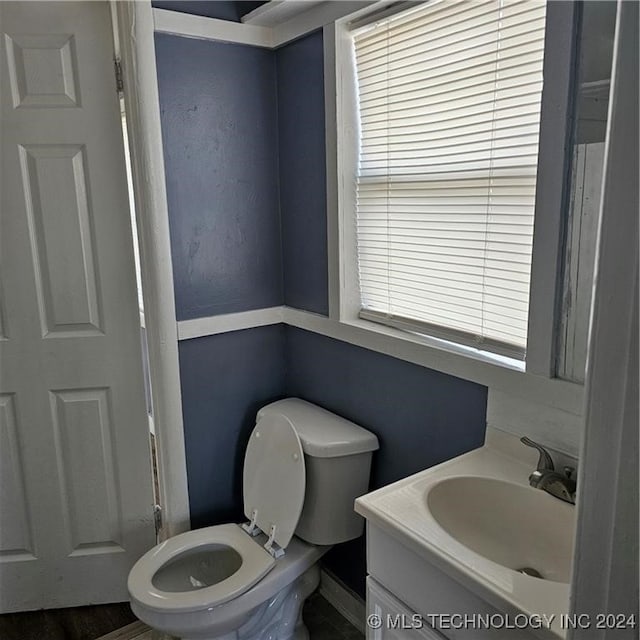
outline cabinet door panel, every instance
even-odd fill
[[[445,636],[428,625],[426,621],[385,589],[370,576],[367,579],[367,640],[446,640]],[[379,628],[373,628],[379,625]]]

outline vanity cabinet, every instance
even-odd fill
[[[566,620],[569,609],[569,583],[575,526],[575,507],[529,485],[528,478],[535,463],[522,457],[524,447],[516,436],[488,430],[485,446],[357,498],[354,509],[367,521],[367,558],[369,615],[389,611],[392,617],[383,619],[379,630],[368,625],[368,638],[374,640],[566,640]],[[534,577],[528,569],[533,567],[543,577]],[[396,624],[395,613],[408,624]],[[419,623],[412,624],[414,614]]]
[[[523,612],[515,608],[497,608],[475,592],[471,586],[466,586],[455,580],[435,564],[428,561],[381,528],[367,522],[367,615],[380,615],[382,623],[379,629],[372,628],[369,618],[367,626],[367,640],[534,640],[559,637],[546,629],[539,630],[506,628],[477,628],[470,624],[463,628],[454,628],[457,624],[438,625],[439,616],[483,616],[514,617]],[[424,620],[424,623],[414,623],[415,618]]]
[[[380,585],[375,579],[369,576],[367,580],[367,640],[445,640],[445,636],[427,625],[420,622],[422,618]]]

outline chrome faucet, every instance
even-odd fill
[[[536,470],[532,472],[528,479],[531,486],[545,491],[553,496],[571,504],[575,504],[576,496],[576,482],[572,477],[575,473],[575,469],[569,466],[564,467],[564,474],[556,471],[551,456],[543,446],[526,437],[522,437],[521,442],[527,446],[534,448],[540,453]]]

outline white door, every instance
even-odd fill
[[[127,600],[126,579],[131,566],[155,541],[149,444],[142,369],[138,310],[122,136],[114,70],[110,15],[107,2],[0,2],[1,60],[2,171],[0,217],[0,612],[71,606]]]

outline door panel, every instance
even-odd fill
[[[80,145],[48,145],[40,146],[19,147],[23,191],[25,195],[32,255],[36,260],[34,267],[41,323],[44,338],[53,333],[72,332],[77,335],[84,333],[102,333],[95,268],[93,238],[93,223],[87,198],[85,147]]]
[[[139,318],[119,104],[115,84],[110,14],[107,2],[0,2],[2,141],[2,192],[0,223],[0,612],[127,600],[126,579],[130,567],[154,542],[152,480],[141,354]]]
[[[0,495],[0,514],[12,514],[11,518],[3,519],[0,529],[0,558],[33,559],[33,543],[30,518],[27,509],[24,485],[24,468],[18,438],[15,411],[15,394],[0,394],[0,450],[2,454],[2,464],[0,468],[0,485],[3,489]]]
[[[109,436],[113,431],[108,388],[58,391],[52,392],[51,397],[58,467],[63,470],[61,492],[64,497],[63,514],[67,529],[69,553],[74,556],[97,552],[110,553],[123,551],[122,524],[119,517],[121,507],[116,484],[115,462]]]

